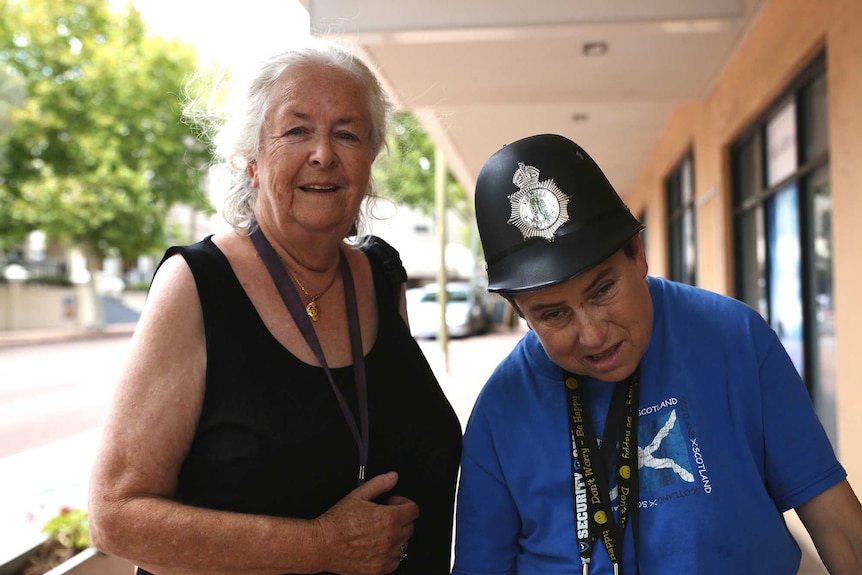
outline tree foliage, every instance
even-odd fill
[[[195,50],[186,44],[148,35],[140,14],[130,5],[120,13],[113,12],[109,0],[0,0],[0,64],[9,76],[0,86],[23,85],[24,99],[19,105],[5,101],[6,128],[0,128],[0,242],[13,243],[39,228],[52,239],[82,248],[92,256],[120,255],[125,261],[163,248],[166,242],[166,215],[171,206],[180,202],[208,212],[211,208],[202,190],[207,151],[194,137],[192,129],[180,120],[180,97],[185,82],[197,66]]]
[[[433,214],[435,206],[435,146],[414,115],[408,111],[399,111],[394,114],[387,137],[388,155],[383,154],[374,167],[374,177],[379,193],[395,201],[417,209],[426,214]],[[446,187],[447,191],[447,205],[467,221],[471,216],[470,206],[462,186],[447,169]]]

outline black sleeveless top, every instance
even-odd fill
[[[207,349],[206,389],[201,414],[190,451],[180,471],[176,500],[186,504],[227,511],[310,519],[319,516],[357,486],[358,449],[322,367],[309,366],[292,355],[270,334],[222,253],[208,237],[195,245],[168,249],[165,258],[180,252],[192,270],[202,307]],[[373,237],[363,250],[371,263],[378,307],[379,327],[375,343],[365,358],[369,409],[369,458],[365,477],[396,470],[401,478],[392,493],[416,501],[420,511],[407,555],[396,574],[449,574],[455,490],[461,447],[460,423],[399,312],[400,285],[406,278],[398,253],[381,239]],[[357,400],[352,366],[331,370],[338,386],[357,418]]]

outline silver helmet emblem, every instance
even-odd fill
[[[556,230],[569,220],[568,209],[569,196],[563,193],[551,178],[539,183],[539,170],[532,166],[528,166],[521,162],[513,176],[513,182],[520,190],[508,196],[511,204],[511,215],[507,223],[515,225],[522,233],[524,240],[534,237],[540,237],[550,242],[554,241]]]

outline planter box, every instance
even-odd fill
[[[20,572],[28,562],[31,556],[37,554],[44,540],[44,537],[43,539],[28,549],[16,556],[8,559],[3,559],[5,562],[0,563],[0,575],[14,575]]]
[[[135,566],[123,559],[103,554],[94,548],[90,548],[81,552],[62,564],[46,573],[45,575],[133,575],[135,571]]]
[[[89,548],[77,554],[53,569],[45,573],[45,575],[135,575],[135,566],[123,559],[102,554],[94,548]],[[16,575],[26,566],[30,557],[39,553],[41,544],[25,552],[19,556],[5,563],[0,565],[0,575]]]

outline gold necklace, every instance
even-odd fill
[[[290,276],[299,287],[305,296],[309,299],[309,303],[305,306],[305,310],[308,316],[315,322],[319,320],[320,314],[320,310],[318,304],[316,303],[331,287],[339,274],[336,272],[324,290],[315,295],[310,295],[295,274],[288,269],[288,272]]]

